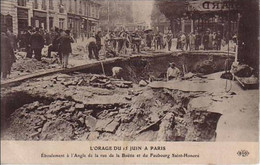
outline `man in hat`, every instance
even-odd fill
[[[54,32],[51,33],[51,37],[52,43],[48,48],[48,53],[47,57],[50,58],[51,58],[51,53],[52,51],[57,52],[58,52],[58,46],[59,42],[58,44],[58,39],[60,36],[59,30],[56,26]]]
[[[93,59],[93,53],[94,55],[98,61],[99,59],[99,58],[97,50],[96,40],[95,36],[91,36],[87,41],[87,47],[89,52],[88,57],[89,55],[89,59]]]
[[[172,43],[173,35],[171,31],[169,31],[166,37],[168,46],[168,51],[171,51]]]
[[[31,48],[35,55],[35,58],[39,61],[41,61],[42,53],[41,55],[42,49],[44,46],[45,41],[44,40],[43,36],[40,33],[39,28],[36,28],[35,31],[34,35],[33,33],[30,39],[30,42]]]
[[[34,29],[30,26],[29,25],[28,29],[24,35],[24,39],[26,51],[26,57],[28,58],[32,58],[32,51],[31,46],[30,39],[32,35],[32,30]]]
[[[66,30],[65,33],[65,35],[62,35],[60,38],[60,51],[62,58],[62,66],[63,68],[67,68],[69,55],[70,54],[72,53],[72,50],[71,43],[75,42],[74,41],[73,39],[70,35],[70,30]]]
[[[1,59],[1,78],[6,79],[9,74],[10,74],[12,65],[15,61],[15,57],[14,53],[13,48],[9,39],[6,33],[6,27],[2,27],[1,30],[1,55],[0,53]]]
[[[172,79],[180,77],[181,73],[181,71],[176,67],[175,63],[170,63],[170,65],[168,69],[167,70],[167,81],[168,81]]]

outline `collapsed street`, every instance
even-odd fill
[[[236,82],[232,82],[232,88],[231,92],[225,92],[226,79],[220,79],[226,57],[222,55],[206,56],[207,55],[175,54],[158,57],[141,57],[123,62],[104,65],[106,75],[102,74],[101,66],[93,66],[93,68],[66,73],[60,73],[28,80],[17,86],[2,89],[1,110],[2,131],[1,138],[5,140],[85,140],[144,141],[232,141],[236,140],[245,141],[257,141],[258,97],[257,90],[244,91]],[[173,80],[166,82],[163,75],[167,69],[167,63],[172,60],[177,61],[179,65],[185,64],[190,72],[180,80]],[[123,67],[124,74],[120,79],[113,77],[111,72],[112,67]],[[193,56],[193,60],[188,60]]]

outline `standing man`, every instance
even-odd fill
[[[221,49],[221,44],[222,36],[219,30],[216,35],[216,49],[219,50]]]
[[[149,31],[146,37],[146,42],[147,46],[151,49],[152,45],[153,36],[151,31]]]
[[[6,32],[8,39],[9,37],[9,39],[11,43],[11,45],[14,51],[16,50],[17,46],[17,41],[16,37],[10,29],[7,29],[7,34]]]
[[[96,41],[96,47],[97,51],[96,49],[98,56],[99,54],[100,49],[101,50],[102,43],[101,45],[101,39],[102,35],[101,31],[98,31],[95,37]]]
[[[1,29],[1,55],[0,53],[1,59],[1,77],[4,79],[6,79],[8,74],[10,74],[12,65],[15,61],[15,57],[13,49],[11,45],[11,43],[7,35],[6,34],[6,30],[3,26]]]
[[[169,31],[166,38],[167,40],[168,47],[168,51],[171,51],[172,43],[173,35],[171,31]]]
[[[186,37],[184,33],[182,33],[180,40],[181,38],[181,50],[184,50],[186,43]]]
[[[209,33],[207,30],[203,37],[203,40],[204,50],[209,50]]]
[[[88,44],[87,48],[88,46],[89,55],[89,59],[93,59],[93,53],[98,61],[99,60],[98,53],[97,53],[96,38],[93,36],[91,36],[87,41]]]
[[[31,49],[34,51],[35,57],[38,61],[41,61],[42,53],[41,55],[42,49],[44,46],[44,41],[45,43],[43,36],[40,34],[39,29],[40,28],[36,28],[35,30],[36,32],[32,35],[30,39]]]
[[[209,38],[209,46],[208,44],[209,50],[213,50],[213,42],[214,36],[212,31],[210,31]]]
[[[26,55],[27,58],[32,58],[32,51],[31,46],[30,39],[32,35],[32,30],[34,29],[30,26],[29,26],[27,31],[24,35],[24,39],[26,51],[27,54]]]
[[[48,47],[48,53],[47,57],[50,58],[51,58],[51,53],[52,51],[57,52],[58,50],[58,39],[60,36],[59,30],[56,26],[55,28],[55,31],[51,33],[51,40],[52,44]]]
[[[197,32],[199,31],[195,31],[195,50],[199,50],[199,48],[201,44],[201,35]]]
[[[60,51],[62,58],[62,68],[67,68],[69,55],[70,54],[72,53],[72,50],[71,43],[75,42],[74,41],[73,39],[70,35],[70,30],[66,30],[65,33],[65,35],[61,36],[60,39]]]
[[[190,51],[193,51],[195,48],[195,38],[196,38],[194,33],[192,31],[189,36],[190,46]]]

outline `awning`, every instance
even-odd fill
[[[196,1],[191,1],[189,2],[188,11],[194,11],[209,12],[220,11],[237,10],[239,8],[236,0],[200,0]]]

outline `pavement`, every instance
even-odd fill
[[[235,141],[244,142],[258,142],[259,121],[258,123],[259,115],[259,89],[247,90],[243,90],[240,86],[236,81],[228,81],[220,78],[221,72],[218,73],[210,74],[205,79],[185,80],[175,80],[167,82],[154,82],[148,85],[153,88],[164,88],[184,91],[187,92],[205,92],[209,95],[200,100],[199,98],[193,103],[193,107],[199,106],[202,107],[202,106],[207,107],[207,111],[214,112],[222,114],[218,122],[216,132],[217,132],[216,141],[222,141],[229,142],[227,141],[237,142]],[[225,89],[227,83],[227,89],[232,89],[227,93]]]

